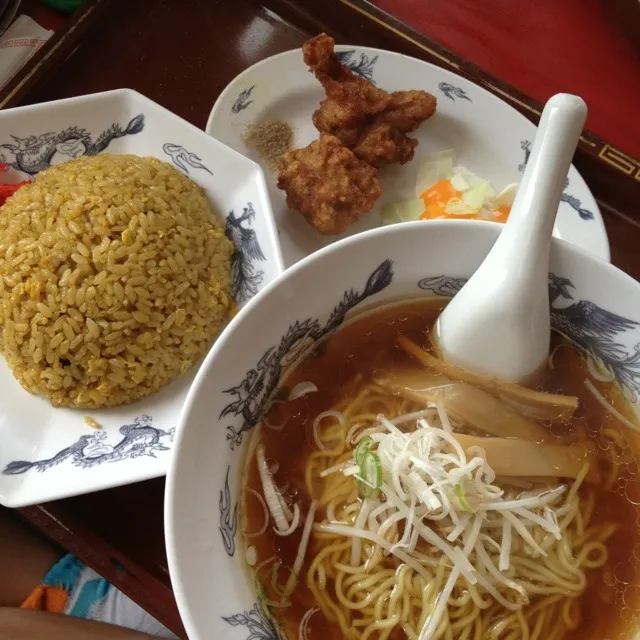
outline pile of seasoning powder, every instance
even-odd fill
[[[270,171],[278,171],[282,156],[292,148],[293,138],[293,131],[290,125],[282,121],[270,119],[270,120],[259,121],[248,128],[243,137],[243,141],[247,147],[254,149]]]

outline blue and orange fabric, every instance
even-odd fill
[[[72,555],[67,555],[52,567],[41,583],[22,604],[22,608],[69,615],[80,618],[104,622],[139,631],[159,637],[178,640],[176,636],[124,594]]]
[[[66,555],[50,570],[43,580],[42,584],[37,587],[20,607],[25,609],[40,610],[56,613],[66,613],[77,617],[88,618],[91,607],[98,603],[106,597],[111,585],[103,579],[90,580],[81,585],[81,592],[74,599],[73,606],[68,610],[71,597],[80,581],[81,575],[85,569],[85,565],[72,555]]]

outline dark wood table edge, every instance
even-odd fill
[[[63,64],[66,57],[71,54],[80,40],[103,13],[112,0],[89,0],[86,4],[75,11],[68,19],[64,26],[55,32],[43,46],[0,91],[0,109],[18,106],[28,93],[42,82],[48,72],[57,64]]]
[[[66,516],[63,523],[46,503],[17,509],[19,513],[42,533],[70,553],[74,555],[142,607],[163,624],[181,637],[186,637],[184,628],[176,623],[175,616],[166,614],[175,608],[175,601],[171,591],[167,588],[168,576],[166,581],[157,580],[145,569],[129,558],[124,556],[119,550],[98,536],[94,535],[86,525]],[[158,594],[166,594],[166,599],[158,597]],[[152,592],[156,597],[152,599],[147,596]]]

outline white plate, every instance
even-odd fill
[[[236,243],[235,296],[240,305],[284,270],[264,177],[259,167],[187,122],[132,90],[120,90],[0,112],[0,161],[12,166],[9,183],[30,177],[49,166],[80,156],[105,153],[150,155],[172,163],[200,185]],[[197,365],[149,398],[127,406],[99,410],[54,408],[47,401],[23,390],[0,355],[0,504],[16,507],[89,492],[164,475],[167,471],[174,429],[186,394],[197,370]],[[82,416],[89,415],[104,427],[100,430],[91,429]]]
[[[344,236],[380,226],[380,209],[386,202],[414,197],[415,173],[420,155],[452,148],[456,150],[456,162],[487,179],[499,190],[509,183],[518,181],[537,127],[508,104],[470,81],[438,67],[404,55],[367,47],[339,46],[336,50],[344,63],[385,90],[424,89],[438,98],[438,112],[420,127],[415,134],[420,141],[414,160],[406,165],[385,168],[381,171],[382,197],[371,212],[364,215]],[[224,90],[214,105],[205,131],[232,148],[261,164],[266,173],[285,263],[289,266],[305,256],[343,236],[324,237],[307,224],[300,214],[287,209],[283,192],[276,188],[276,175],[267,168],[256,153],[244,144],[243,135],[251,124],[264,119],[276,119],[290,124],[295,132],[295,147],[303,147],[319,135],[310,118],[324,96],[323,88],[307,69],[299,49],[273,56],[254,65],[235,78]],[[579,173],[572,166],[553,235],[575,244],[608,261],[610,257],[607,235],[597,204]]]

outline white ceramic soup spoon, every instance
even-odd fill
[[[559,94],[552,97],[545,106],[527,165],[507,222],[492,249],[478,269],[442,313],[436,324],[437,343],[442,357],[447,361],[471,371],[507,381],[525,381],[537,372],[548,357],[550,338],[550,320],[548,290],[548,274],[550,242],[560,199],[568,172],[587,114],[586,105],[581,98],[567,94]]]

